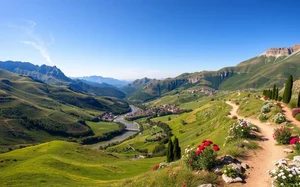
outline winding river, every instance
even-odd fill
[[[93,149],[99,149],[100,146],[105,146],[109,144],[109,143],[113,143],[123,141],[127,139],[129,137],[136,134],[139,129],[138,125],[134,122],[128,121],[124,119],[126,115],[131,114],[137,111],[139,109],[136,107],[131,105],[131,112],[119,116],[113,121],[115,122],[119,122],[125,125],[127,129],[130,129],[130,131],[125,131],[122,135],[116,136],[113,138],[107,141],[103,141],[93,144],[87,145],[87,147],[89,147]],[[137,131],[134,131],[135,130]]]

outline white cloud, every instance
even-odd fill
[[[22,43],[33,46],[35,49],[39,50],[41,54],[49,64],[53,65],[52,61],[49,54],[47,50],[44,46],[32,41],[21,41],[21,43]]]
[[[15,28],[22,31],[23,32],[29,36],[32,40],[30,41],[21,41],[21,43],[32,46],[33,47],[40,52],[40,53],[47,62],[48,64],[53,65],[54,65],[53,61],[51,59],[47,46],[49,46],[53,44],[55,40],[55,39],[51,33],[50,36],[51,42],[48,44],[45,43],[35,32],[36,22],[29,20],[21,20],[26,24],[25,26],[15,25],[9,25],[9,27]]]

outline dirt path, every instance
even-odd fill
[[[283,151],[284,147],[275,145],[276,143],[272,136],[275,126],[265,123],[263,123],[256,119],[250,118],[245,118],[237,114],[238,106],[232,103],[227,101],[227,104],[233,107],[231,111],[231,116],[236,115],[239,119],[242,118],[246,119],[253,124],[258,126],[261,132],[258,134],[264,138],[264,141],[259,142],[259,145],[263,148],[260,150],[256,150],[244,161],[254,168],[249,170],[250,172],[246,181],[246,183],[239,186],[260,187],[271,187],[271,179],[267,172],[267,170],[275,168],[273,162],[285,157],[287,156]]]
[[[292,115],[292,110],[285,105],[286,104],[281,104],[283,113],[286,117],[287,121],[288,121],[293,124],[300,128],[300,121],[296,120]]]

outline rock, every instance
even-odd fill
[[[203,184],[201,185],[197,186],[199,187],[214,187],[214,185],[212,184]]]
[[[228,155],[227,155],[223,157],[222,158],[221,160],[222,164],[227,165],[235,162],[233,161],[235,160],[232,156]]]
[[[247,144],[249,144],[249,141],[247,140],[242,141]]]
[[[243,182],[243,179],[239,177],[233,178],[227,177],[227,176],[223,174],[222,177],[222,178],[226,183],[230,183]]]
[[[283,151],[286,153],[293,153],[293,150],[289,149],[284,149]]]
[[[232,167],[232,169],[235,169],[238,173],[242,173],[243,172],[243,168],[242,168],[241,164],[237,164],[233,163],[228,165]]]
[[[294,156],[293,161],[293,165],[297,166],[295,167],[300,167],[300,156]]]
[[[242,163],[241,166],[246,169],[249,169],[250,167],[248,164],[244,163]]]
[[[217,165],[215,166],[211,169],[215,172],[213,173],[220,174],[221,176],[222,172],[222,168],[225,166],[223,165]]]

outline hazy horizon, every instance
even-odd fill
[[[137,0],[131,1],[92,1],[63,1],[53,0],[45,2],[34,0],[24,2],[15,0],[0,3],[2,10],[0,14],[0,38],[2,42],[0,49],[0,61],[10,60],[17,61],[24,61],[39,65],[45,64],[59,67],[68,77],[78,77],[96,75],[124,80],[132,80],[145,77],[161,79],[178,76],[183,73],[190,73],[205,70],[217,70],[223,67],[232,66],[262,53],[270,47],[288,47],[298,43],[298,34],[300,30],[297,24],[297,6],[300,2],[266,1],[262,2],[258,1],[245,2],[237,1],[223,1],[219,0],[206,2],[194,1],[172,1],[168,0],[160,1],[156,0],[150,1]]]

